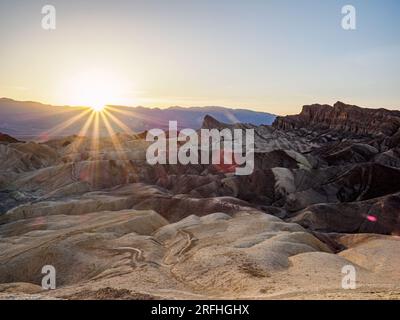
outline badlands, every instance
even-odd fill
[[[202,128],[255,129],[255,170],[250,176],[237,176],[222,166],[210,165],[151,165],[146,162],[146,150],[149,145],[140,134],[118,133],[111,137],[95,138],[75,135],[42,142],[23,142],[5,134],[0,134],[0,299],[400,299],[400,112],[381,109],[367,109],[338,102],[334,106],[322,105],[305,106],[298,116],[277,117],[273,125],[225,124],[209,116],[204,117]],[[41,285],[44,265],[53,265],[56,271],[56,290],[44,290]],[[343,288],[344,266],[354,266],[356,289]]]

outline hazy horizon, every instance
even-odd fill
[[[249,108],[245,106],[238,106],[216,105],[185,105],[153,106],[133,105],[111,104],[106,104],[105,106],[115,107],[130,108],[135,108],[158,109],[163,110],[177,108],[189,109],[204,108],[217,108],[237,110],[241,110],[255,112],[260,112],[276,116],[280,116],[295,115],[301,112],[301,110],[304,105],[299,106],[299,109],[292,113],[284,114],[274,113],[267,110],[260,110],[253,108]],[[42,101],[24,100],[20,100],[8,97],[0,97],[0,101],[2,99],[11,100],[16,102],[27,103],[33,103],[55,107],[84,108],[91,109],[92,107],[88,105],[77,105],[59,104],[55,104],[47,103]],[[306,105],[312,105],[316,104],[333,106],[336,102],[342,102],[349,105],[355,105],[362,108],[383,109],[395,111],[400,109],[399,107],[385,106],[373,106],[357,105],[349,101],[342,101],[336,100],[332,103],[324,102],[320,102],[316,101],[305,104]]]
[[[270,113],[271,112],[261,110],[257,110],[250,108],[245,107],[247,106],[237,106],[215,105],[176,105],[154,106],[133,105],[111,104],[107,104],[104,106],[111,106],[129,108],[137,108],[158,109],[181,108],[220,108],[238,110],[244,110],[258,112]],[[2,99],[9,100],[17,102],[26,103],[35,103],[43,105],[48,105],[54,107],[60,107],[81,108],[91,108],[91,105],[78,105],[60,104],[56,104],[48,103],[44,101],[24,100],[19,100],[15,98],[9,97],[0,97],[0,101]]]

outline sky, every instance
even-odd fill
[[[337,100],[368,107],[400,108],[400,0],[144,0],[82,0],[0,0],[0,96],[21,100],[36,101],[58,105],[115,104],[152,107],[185,106],[224,106],[269,112],[281,115],[299,113],[302,105],[314,103],[334,104]],[[341,25],[342,16],[341,9],[346,3],[356,7],[357,30],[344,30]],[[56,8],[56,30],[42,29],[42,6],[50,4]]]

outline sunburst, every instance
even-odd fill
[[[96,112],[101,112],[107,104],[118,103],[122,102],[121,99],[124,95],[125,90],[127,90],[127,82],[122,80],[122,79],[112,72],[100,69],[90,69],[71,76],[64,82],[60,88],[64,96],[67,97],[66,102],[71,105],[76,105],[89,107]]]

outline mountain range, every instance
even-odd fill
[[[127,127],[134,132],[139,132],[154,128],[164,129],[168,127],[168,121],[178,121],[178,128],[190,128],[197,129],[201,127],[203,119],[207,114],[224,123],[250,123],[256,125],[270,125],[275,120],[275,115],[267,113],[241,109],[233,109],[221,107],[172,107],[164,109],[139,107],[113,106],[108,106],[107,111],[124,124],[118,124],[110,118],[109,123],[115,132],[124,132]],[[70,135],[79,134],[89,115],[78,116],[89,109],[85,107],[54,106],[33,102],[24,102],[3,98],[0,101],[0,132],[12,135],[17,138],[28,139],[42,138],[46,139]],[[104,123],[99,121],[99,131],[102,136],[110,134]],[[63,125],[69,121],[68,126]]]

